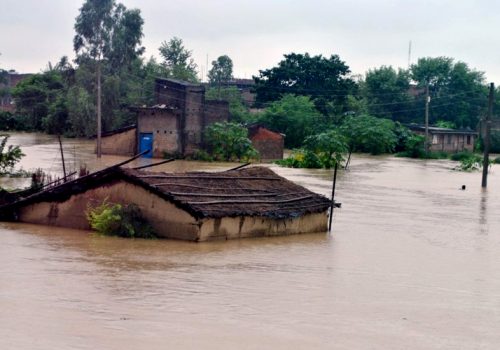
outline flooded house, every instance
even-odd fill
[[[203,147],[203,133],[208,126],[217,122],[230,121],[229,105],[227,101],[205,99],[205,86],[178,80],[157,78],[155,85],[155,104],[151,106],[134,107],[130,108],[137,113],[137,120],[136,124],[102,134],[102,153],[107,154],[131,156],[146,150],[153,150],[145,156],[147,157],[161,158],[166,157],[183,157],[192,155]],[[260,125],[252,125],[248,127],[250,139],[254,147],[259,152],[261,161],[271,161],[283,158],[284,140],[284,135],[267,129]]]
[[[430,151],[457,152],[466,150],[469,151],[473,151],[475,142],[478,136],[478,133],[470,129],[454,129],[435,127],[428,127],[430,143]],[[425,126],[421,125],[409,124],[411,125],[406,125],[410,130],[419,135],[425,135]]]
[[[150,223],[159,237],[193,241],[202,241],[251,237],[285,235],[327,231],[328,210],[332,202],[325,197],[312,192],[282,177],[265,167],[254,167],[218,172],[198,172],[176,173],[154,172],[114,166],[40,192],[9,204],[0,205],[0,219],[7,220],[88,230],[90,226],[86,217],[86,212],[89,206],[97,206],[106,201],[111,203],[136,204],[140,209],[144,218]]]
[[[190,156],[202,147],[202,138],[205,128],[213,123],[228,121],[229,117],[229,105],[227,101],[214,101],[205,99],[205,87],[200,84],[195,84],[179,80],[158,78],[155,82],[155,105],[149,106],[135,107],[131,109],[137,113],[137,124],[133,127],[103,135],[102,142],[103,154],[113,154],[130,155],[147,150],[153,150],[145,156],[148,157],[161,158],[167,156]]]
[[[271,130],[259,124],[253,124],[248,127],[248,136],[253,146],[259,153],[261,161],[273,161],[283,159],[284,147],[284,141],[285,135]]]

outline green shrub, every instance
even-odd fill
[[[7,142],[10,136],[6,135],[0,135],[0,175],[5,174],[11,172],[16,163],[20,161],[20,160],[24,155],[19,147],[20,146],[15,146],[11,145],[7,146]]]
[[[119,204],[112,204],[106,201],[95,207],[88,207],[86,215],[91,228],[104,235],[115,236],[130,238],[155,238],[156,236],[152,228],[142,216],[141,212],[138,206],[134,204],[123,205]]]
[[[460,159],[460,165],[456,168],[457,170],[466,171],[470,171],[479,170],[483,165],[483,159],[480,155],[472,153],[470,153],[469,156],[465,156]]]
[[[450,158],[451,160],[456,161],[461,161],[474,155],[473,154],[473,153],[469,151],[465,150],[465,151],[458,152],[451,155]]]
[[[217,123],[219,122],[209,125],[205,132],[205,141],[210,154],[214,159],[224,161],[257,159],[259,155],[248,138],[248,129],[239,124],[227,122]]]
[[[500,164],[500,157],[496,157],[492,162],[492,163],[496,164]]]

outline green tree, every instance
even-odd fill
[[[226,55],[224,55],[217,58],[218,59],[212,62],[212,67],[208,73],[209,82],[212,86],[216,86],[220,92],[221,87],[225,85],[233,78],[232,73],[233,75],[233,63],[230,57]]]
[[[224,88],[218,89],[219,88],[210,87],[206,90],[205,97],[208,100],[223,100],[229,102],[229,109],[232,122],[244,123],[253,122],[255,117],[249,113],[248,108],[244,105],[242,97],[240,91],[235,87],[231,86],[231,87]]]
[[[59,99],[64,92],[64,86],[61,75],[56,71],[52,70],[32,76],[19,82],[12,92],[13,97],[16,105],[16,112],[27,117],[28,124],[27,129],[51,132],[52,131],[43,127],[48,125],[47,120],[51,118],[51,106]]]
[[[328,169],[344,161],[344,155],[347,153],[348,149],[347,141],[344,135],[343,135],[336,130],[328,130],[328,131],[313,135],[307,137],[304,142],[304,149],[313,153],[318,157],[321,167]]]
[[[101,115],[104,114],[108,118],[104,120],[104,126],[115,125],[116,112],[121,111],[120,104],[122,97],[122,84],[123,79],[120,75],[127,72],[134,60],[138,59],[145,49],[141,45],[143,20],[138,9],[128,10],[122,4],[118,4],[113,0],[86,0],[80,9],[80,14],[76,17],[75,30],[76,34],[73,41],[74,49],[77,55],[77,63],[85,70],[95,72],[97,87],[92,83],[79,86],[85,88],[90,95],[96,93],[98,99],[94,102],[97,114],[97,133],[100,134],[102,130],[101,123]],[[101,106],[104,106],[104,113],[101,113]],[[98,144],[98,156],[100,156],[100,149]],[[104,79],[101,78],[104,72]],[[83,131],[78,129],[78,133]]]
[[[475,128],[478,122],[478,116],[484,112],[487,104],[487,93],[484,84],[484,73],[469,68],[467,64],[459,61],[455,63],[452,58],[444,57],[438,57],[434,58],[429,57],[419,59],[417,63],[411,66],[411,73],[412,79],[418,83],[418,86],[423,87],[429,86],[429,92],[431,99],[429,107],[430,111],[429,114],[430,124],[434,124],[439,120],[452,122],[458,127],[466,127]],[[424,92],[417,99],[417,106],[420,112],[415,115],[415,120],[423,120],[423,112],[425,103]]]
[[[395,124],[391,120],[379,118],[367,115],[362,115],[360,116],[351,116],[345,119],[342,125],[340,126],[339,131],[347,138],[350,152],[364,152],[373,154],[392,153],[394,150],[397,142],[397,138],[394,132]]]
[[[369,70],[366,74],[366,76],[362,91],[367,100],[368,113],[372,115],[389,118],[395,120],[407,122],[410,121],[407,117],[408,113],[403,111],[412,109],[412,100],[409,94],[410,82],[410,75],[408,71],[401,69],[397,71],[392,66],[381,66],[380,68]]]
[[[271,129],[286,135],[285,140],[285,147],[292,148],[300,147],[303,143],[306,137],[314,133],[323,118],[316,108],[313,101],[307,96],[297,96],[288,94],[283,96],[280,100],[272,103],[259,118],[259,122]]]
[[[215,159],[228,161],[235,160],[249,159],[258,157],[258,152],[253,147],[250,140],[248,138],[248,129],[239,124],[228,122],[224,122],[222,123],[214,123],[208,126],[204,134],[205,142],[210,153]]]
[[[163,59],[162,63],[168,73],[168,77],[191,82],[198,82],[197,71],[196,72],[197,66],[192,57],[192,51],[188,50],[184,47],[183,40],[176,37],[174,37],[167,42],[163,41],[159,49],[160,54]]]
[[[4,174],[10,171],[15,165],[24,155],[19,147],[20,146],[15,146],[11,145],[7,146],[7,142],[10,136],[6,135],[0,135],[0,174]]]
[[[321,55],[311,56],[307,53],[303,54],[290,53],[284,56],[284,60],[280,61],[276,67],[259,71],[259,76],[254,78],[256,84],[255,88],[257,95],[256,102],[262,104],[280,99],[286,94],[308,96],[314,101],[316,108],[324,114],[344,112],[346,110],[347,96],[352,93],[356,86],[355,82],[349,77],[350,69],[338,55],[332,55],[328,58]]]

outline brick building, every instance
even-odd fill
[[[436,127],[429,127],[428,130],[429,133],[430,149],[432,151],[457,152],[466,150],[473,151],[475,141],[478,137],[478,133],[469,129],[452,129]],[[412,131],[417,134],[425,136],[425,126],[411,124],[406,126]]]
[[[14,71],[1,71],[0,69],[0,74],[2,74],[2,80],[0,80],[0,111],[14,112],[15,108],[10,92],[18,83],[24,79],[32,76],[34,74],[21,74]]]
[[[149,157],[161,158],[167,155],[174,156],[189,156],[201,148],[203,140],[203,133],[206,127],[215,122],[221,122],[229,120],[229,105],[227,101],[213,101],[205,100],[205,87],[201,85],[178,80],[158,78],[155,84],[155,106],[133,108],[137,113],[137,123],[136,130],[126,129],[127,135],[116,133],[103,138],[103,153],[110,154],[123,154],[125,148],[127,154],[131,148],[140,152],[151,149],[152,153],[148,154]],[[124,143],[132,144],[133,147],[123,147]]]
[[[276,160],[283,159],[284,145],[284,139],[285,135],[270,130],[261,125],[257,124],[253,124],[248,127],[249,133],[249,138],[251,141],[253,146],[259,153],[261,161],[272,161]]]

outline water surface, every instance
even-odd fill
[[[500,342],[500,167],[495,164],[490,175],[488,191],[480,188],[481,174],[452,171],[455,163],[447,161],[419,161],[389,157],[356,156],[349,171],[340,173],[337,194],[344,207],[335,212],[333,232],[283,237],[196,244],[164,240],[150,241],[100,237],[89,232],[22,224],[0,223],[0,349],[390,349],[499,349]],[[51,137],[25,135],[24,140],[25,168],[37,166],[58,171],[54,152],[58,146]],[[280,174],[318,193],[330,195],[332,171],[272,168]],[[105,157],[98,163],[92,154],[93,144],[87,141],[74,140],[76,159],[83,159],[95,168],[124,159],[119,157]],[[232,164],[172,162],[163,166],[162,170],[228,169]],[[465,183],[467,191],[458,190]]]

